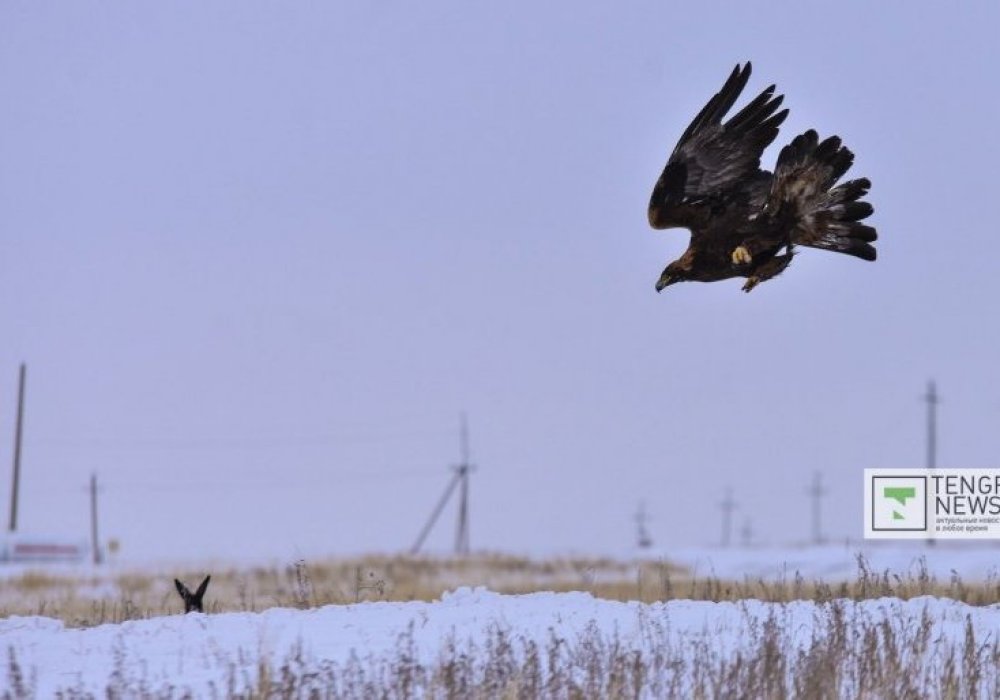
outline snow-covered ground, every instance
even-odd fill
[[[991,697],[1000,688],[996,661],[1000,606],[974,608],[955,601],[926,597],[906,601],[883,599],[858,602],[768,604],[751,600],[732,603],[681,601],[653,604],[610,602],[579,593],[508,596],[465,587],[432,603],[365,603],[305,610],[272,609],[262,613],[176,615],[84,629],[68,629],[59,621],[41,617],[15,617],[0,621],[0,638],[9,658],[0,673],[0,687],[24,691],[28,697],[49,698],[61,691],[69,695],[224,697],[279,685],[298,697],[311,688],[339,696],[363,696],[388,687],[391,695],[440,696],[448,690],[511,691],[533,696],[532,689],[560,698],[575,687],[588,696],[601,696],[626,687],[640,689],[643,697],[683,696],[697,688],[716,696],[735,689],[756,693],[775,672],[795,695],[808,692],[808,683],[833,683],[842,697],[856,696],[872,679],[929,692],[950,682],[972,683],[957,695]]]
[[[1000,697],[1000,605],[976,607],[940,598],[774,603],[751,600],[718,603],[682,600],[651,604],[602,601],[584,593],[501,595],[482,588],[461,588],[432,603],[372,602],[302,610],[275,608],[262,612],[174,615],[81,629],[44,617],[11,617],[0,622],[0,697],[108,696],[215,697],[280,691],[293,698],[317,689],[320,697],[368,697],[388,692],[391,697],[486,696],[550,697],[639,695],[643,697],[772,695],[775,677],[789,696],[807,696],[832,683],[838,695]],[[807,580],[852,581],[859,574],[859,554],[869,572],[913,579],[923,573],[946,583],[953,577],[991,589],[1000,581],[1000,546],[853,543],[820,547],[746,548],[679,548],[608,559],[603,571],[572,572],[585,584],[617,577],[636,578],[636,559],[672,564],[695,578],[789,580],[797,574]],[[134,570],[152,578],[154,595],[179,608],[171,587],[176,564],[140,566],[123,562],[112,566],[0,566],[0,579],[35,571],[65,576],[59,583],[80,598],[117,600],[123,595],[115,577]],[[196,569],[216,573],[209,597],[227,595],[222,562]],[[465,578],[477,584],[505,580],[502,576],[470,568]],[[25,594],[23,589],[0,582],[0,603]],[[64,592],[44,589],[41,598],[58,601]]]
[[[763,578],[770,581],[791,577],[798,573],[807,579],[841,581],[854,579],[859,571],[858,556],[862,557],[870,570],[879,573],[886,571],[904,577],[917,574],[921,567],[925,567],[928,574],[947,581],[954,573],[967,582],[981,582],[990,579],[1000,579],[1000,543],[989,542],[977,543],[936,542],[932,547],[923,542],[851,543],[795,547],[710,548],[702,547],[667,549],[658,553],[657,557],[684,567],[689,573],[701,577],[711,576],[722,579]]]
[[[798,573],[805,578],[829,581],[845,581],[855,579],[859,572],[859,555],[871,571],[898,575],[917,574],[922,566],[929,575],[946,581],[955,573],[967,582],[981,582],[991,579],[1000,579],[1000,542],[940,542],[931,547],[922,542],[865,542],[852,541],[819,546],[765,546],[724,548],[707,546],[668,547],[649,550],[632,550],[599,554],[607,561],[618,564],[613,571],[596,573],[613,578],[616,571],[633,575],[629,563],[639,560],[668,563],[677,566],[692,576],[737,580],[749,577],[775,581]],[[301,557],[240,559],[225,557],[176,561],[122,559],[95,566],[89,563],[0,563],[0,580],[35,571],[57,576],[101,579],[110,574],[128,573],[163,574],[178,570],[215,571],[253,567],[282,567]],[[559,563],[598,558],[592,553],[560,551],[541,557],[527,553],[517,553],[534,560]],[[431,555],[424,558],[450,560],[451,554]],[[328,554],[305,562],[337,560]]]

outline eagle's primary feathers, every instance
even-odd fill
[[[745,276],[744,292],[782,272],[792,260],[795,245],[831,250],[875,261],[875,228],[859,223],[874,211],[870,204],[860,200],[871,188],[865,177],[837,184],[853,163],[853,155],[835,135],[820,141],[815,131],[807,130],[780,151],[774,173],[760,169],[761,154],[775,139],[789,110],[778,111],[784,96],[774,94],[775,86],[771,85],[727,121],[723,121],[746,85],[752,69],[750,63],[735,68],[719,92],[713,96],[685,130],[654,187],[648,211],[650,225],[656,229],[683,227],[691,230],[690,244],[684,255],[667,266],[656,285],[657,292],[678,281],[712,281]]]

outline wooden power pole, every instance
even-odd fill
[[[740,530],[741,544],[744,547],[749,547],[753,545],[753,540],[754,534],[751,520],[748,516],[744,521],[743,525]]]
[[[927,453],[926,462],[928,470],[936,468],[937,448],[937,436],[936,419],[937,407],[940,402],[940,398],[937,392],[935,383],[932,379],[928,384],[927,392],[923,398],[927,404]]]
[[[649,518],[645,506],[645,502],[640,502],[638,509],[634,517],[637,527],[637,546],[641,549],[648,549],[652,546],[653,542],[648,530],[647,525]]]
[[[469,462],[469,443],[467,422],[465,413],[462,413],[460,430],[461,454],[461,463],[454,468],[460,480],[460,497],[458,519],[456,530],[455,551],[456,555],[467,555],[470,549],[469,534],[469,474],[472,468]]]
[[[926,459],[927,469],[935,469],[937,458],[937,430],[936,421],[937,407],[940,403],[940,397],[937,392],[935,380],[929,380],[927,392],[923,398],[927,404],[927,452]],[[935,543],[932,534],[928,528],[928,535],[927,544],[932,547]]]
[[[455,553],[461,555],[468,554],[470,548],[469,525],[470,516],[469,505],[469,476],[473,468],[469,460],[469,446],[467,422],[464,412],[461,417],[460,439],[461,455],[461,463],[451,468],[454,474],[411,549],[409,553],[414,554],[418,553],[431,529],[440,515],[456,487],[460,487],[458,518],[455,536]]]
[[[97,493],[98,491],[96,474],[92,474],[90,482],[91,535],[93,559],[93,564],[98,564],[102,563],[102,554],[99,541],[98,532],[98,516]]]
[[[732,527],[732,515],[737,506],[732,493],[732,489],[727,487],[724,500],[719,504],[722,511],[722,535],[721,546],[728,547],[731,541]]]
[[[18,504],[22,439],[24,415],[25,392],[26,388],[26,366],[23,362],[20,366],[19,375],[18,393],[13,464],[13,470],[9,527],[9,532],[15,532],[17,528]]]
[[[822,531],[821,524],[821,502],[827,491],[822,482],[822,475],[820,471],[815,472],[813,483],[807,492],[812,499],[812,538],[813,544],[820,545],[825,541]]]

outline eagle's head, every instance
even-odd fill
[[[681,258],[670,263],[663,271],[655,287],[657,292],[661,292],[665,288],[677,282],[685,281],[691,279],[692,261],[693,256],[688,250]]]

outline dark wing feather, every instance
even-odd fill
[[[779,126],[787,116],[788,109],[776,113],[784,97],[774,95],[775,86],[771,85],[723,125],[722,120],[741,94],[751,74],[750,62],[735,68],[719,92],[710,99],[684,132],[654,188],[649,207],[649,222],[655,228],[692,225],[692,218],[697,218],[697,207],[706,207],[705,200],[717,198],[760,178],[760,157],[766,147],[776,138]]]

